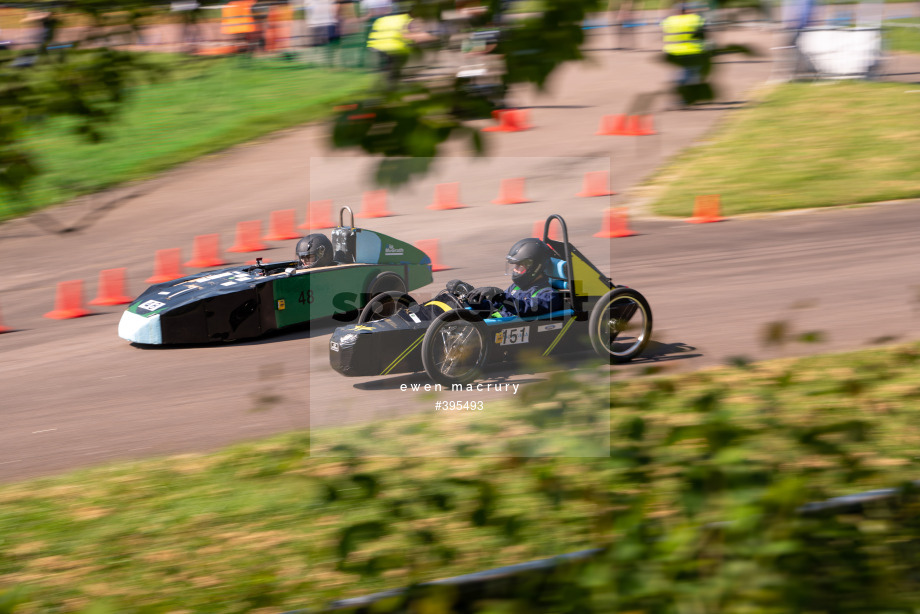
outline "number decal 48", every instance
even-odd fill
[[[529,338],[530,326],[524,326],[522,327],[510,328],[496,333],[495,342],[501,345],[509,345],[529,343]]]

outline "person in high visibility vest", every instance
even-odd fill
[[[222,14],[221,29],[222,33],[229,35],[234,42],[248,50],[257,39],[257,26],[251,10],[255,0],[233,0],[222,8]]]
[[[379,17],[373,22],[368,36],[367,47],[379,56],[381,69],[386,75],[387,85],[392,88],[397,84],[402,71],[415,44],[427,42],[435,38],[419,29],[415,22],[413,10],[408,13],[395,13]]]
[[[680,72],[675,84],[679,92],[684,88],[691,86],[700,82],[704,76],[702,72],[707,59],[707,51],[704,19],[692,9],[690,5],[683,3],[678,6],[678,12],[668,17],[661,22],[661,27],[663,35],[663,50],[666,61],[680,67]]]
[[[664,37],[664,44],[663,51],[670,55],[687,55],[700,54],[705,51],[705,26],[703,18],[689,9],[686,5],[681,5],[679,14],[671,15],[664,20],[661,25]]]

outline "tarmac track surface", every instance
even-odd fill
[[[639,289],[649,300],[655,316],[655,338],[644,361],[614,370],[618,377],[635,376],[651,363],[675,371],[718,365],[737,355],[754,359],[861,348],[878,343],[919,339],[918,284],[920,202],[745,218],[705,225],[634,216],[630,224],[639,236],[612,240],[595,238],[608,198],[575,198],[585,171],[611,169],[612,188],[623,194],[670,156],[699,140],[735,103],[694,111],[657,114],[658,137],[594,137],[601,115],[623,112],[635,95],[657,90],[669,75],[652,51],[612,52],[605,36],[592,38],[591,64],[566,68],[544,98],[518,92],[518,103],[530,106],[534,131],[493,135],[491,157],[472,161],[457,147],[438,164],[435,174],[389,197],[393,217],[361,221],[361,225],[405,240],[440,239],[440,260],[454,269],[435,274],[435,283],[417,294],[429,297],[450,278],[461,278],[476,285],[506,285],[502,263],[508,247],[551,213],[564,214],[574,244],[618,282]],[[94,316],[64,321],[47,320],[58,281],[84,278],[86,299],[92,297],[100,269],[127,266],[129,292],[142,291],[157,249],[181,247],[187,260],[194,235],[218,232],[226,248],[238,221],[268,218],[269,211],[294,208],[303,216],[308,201],[328,198],[359,210],[362,190],[370,189],[368,160],[326,150],[324,129],[312,125],[185,166],[149,182],[76,202],[47,213],[57,224],[70,225],[103,203],[117,203],[81,230],[63,234],[43,233],[48,217],[0,225],[0,256],[7,267],[0,282],[1,322],[17,331],[0,336],[0,480],[8,481],[116,460],[204,450],[280,432],[433,410],[433,399],[398,390],[401,383],[425,383],[424,375],[348,379],[330,371],[327,354],[328,330],[296,331],[252,342],[209,346],[146,349],[132,346],[115,335],[121,308],[99,308]],[[765,59],[726,61],[717,75],[726,102],[741,102],[771,74],[771,63]],[[779,349],[763,345],[764,325],[784,320],[794,333],[821,331],[825,340],[817,344],[789,343]],[[461,200],[471,207],[453,211],[428,211],[436,182],[461,181]],[[501,178],[526,177],[529,204],[492,206]],[[768,50],[776,38],[753,29],[719,33]],[[290,259],[294,241],[274,243],[262,256],[270,260]],[[544,375],[523,373],[491,383],[526,383]]]

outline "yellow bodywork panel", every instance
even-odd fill
[[[575,289],[575,294],[581,296],[602,296],[608,292],[610,288],[602,279],[595,269],[590,266],[575,253],[571,254]]]

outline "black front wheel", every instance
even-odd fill
[[[652,312],[646,299],[637,291],[627,288],[615,288],[602,297],[592,310],[589,320],[589,330],[591,343],[597,353],[603,357],[608,357],[611,364],[627,362],[640,355],[650,341],[652,329]]]
[[[444,385],[465,384],[472,382],[481,375],[488,355],[487,330],[482,318],[466,310],[452,310],[438,315],[426,331],[421,348],[423,365],[430,378],[437,383]]]

